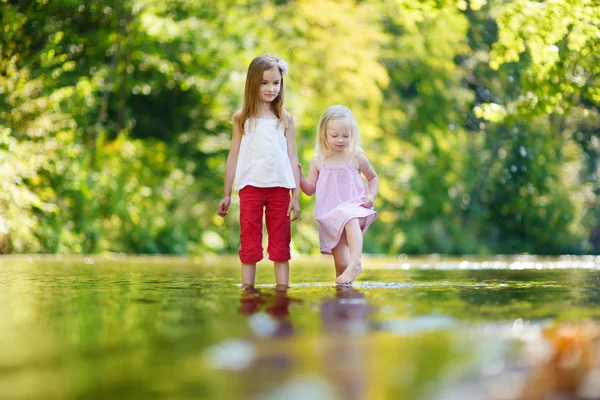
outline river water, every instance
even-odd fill
[[[578,398],[600,398],[599,357],[582,358],[581,354],[598,355],[597,324],[600,319],[600,257],[566,257],[547,259],[530,256],[456,259],[441,257],[367,257],[364,271],[352,287],[335,286],[330,258],[302,258],[292,263],[292,286],[286,290],[276,289],[270,263],[259,264],[256,288],[243,290],[239,285],[239,266],[236,258],[102,257],[59,257],[23,256],[0,258],[0,399],[148,399],[152,398],[265,399],[518,399],[527,386],[544,393],[553,393],[556,377],[537,382],[535,377],[544,372],[566,329],[573,345],[581,347],[573,365],[581,381],[567,392]]]

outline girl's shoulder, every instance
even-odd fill
[[[323,159],[321,156],[317,155],[311,160],[311,164],[315,166],[318,169],[316,170],[320,170],[323,164]]]
[[[364,153],[365,152],[359,152],[361,153],[356,153],[354,157],[357,160],[362,163],[363,162],[369,162],[368,159]]]
[[[284,124],[285,128],[294,127],[294,119],[292,115],[288,110],[284,109],[283,111],[280,119],[283,124]]]
[[[351,162],[352,165],[360,171],[370,164],[369,160],[367,158],[362,150],[360,152],[356,152],[353,156]]]
[[[242,121],[242,114],[241,110],[238,110],[233,114],[231,122],[233,126],[233,129],[234,135],[239,134],[243,134],[243,130],[244,130]]]
[[[232,119],[234,123],[240,123],[240,121],[242,117],[242,111],[240,110],[238,110],[233,114]]]

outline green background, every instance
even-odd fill
[[[241,102],[246,68],[253,57],[267,52],[286,59],[291,67],[286,79],[287,105],[296,120],[299,157],[305,168],[312,157],[317,119],[328,105],[340,103],[352,108],[360,124],[365,152],[382,181],[376,207],[380,215],[365,237],[365,252],[392,254],[599,253],[600,243],[599,117],[600,93],[600,9],[593,0],[349,1],[263,1],[145,0],[85,1],[65,0],[1,1],[0,6],[0,253],[100,253],[231,254],[238,249],[237,203],[225,221],[214,213],[222,192],[224,166],[231,134],[230,118]],[[318,237],[312,198],[302,197],[302,217],[293,227],[293,252],[318,253]]]

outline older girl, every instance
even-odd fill
[[[218,207],[217,214],[225,218],[230,204],[232,189],[239,190],[240,202],[240,255],[243,286],[254,286],[257,264],[263,258],[262,235],[264,213],[268,237],[268,257],[274,264],[274,272],[277,285],[288,287],[291,233],[289,223],[299,217],[299,205],[298,178],[294,120],[284,106],[284,76],[289,68],[285,61],[269,55],[261,55],[250,62],[246,79],[243,105],[233,116],[233,134],[225,171],[224,196]]]

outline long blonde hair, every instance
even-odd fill
[[[243,126],[246,121],[257,116],[259,112],[260,102],[260,98],[259,93],[264,71],[277,68],[281,75],[281,82],[280,91],[278,95],[270,104],[271,109],[278,119],[283,122],[286,128],[289,123],[289,114],[284,106],[285,91],[284,88],[284,72],[278,63],[280,59],[271,55],[266,54],[257,57],[252,60],[248,68],[245,84],[244,96],[242,106],[234,115],[234,123],[238,123],[243,134],[244,131]]]
[[[350,148],[353,154],[362,154],[363,152],[360,146],[361,142],[360,131],[358,124],[353,114],[350,109],[342,105],[332,105],[325,110],[320,119],[317,131],[317,143],[315,149],[316,156],[327,156],[331,151],[327,142],[327,131],[326,133],[327,123],[331,120],[336,120],[345,119],[351,124],[351,139]]]

